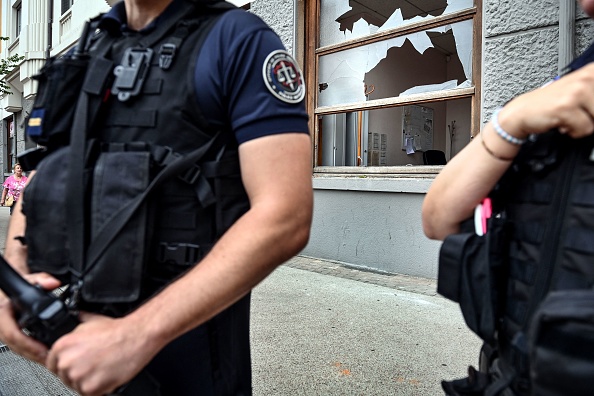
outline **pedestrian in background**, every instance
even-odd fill
[[[3,189],[2,196],[0,200],[0,205],[10,207],[10,214],[12,215],[14,207],[20,196],[21,192],[24,188],[27,181],[27,177],[23,173],[21,165],[17,162],[13,168],[13,174],[7,178],[3,184]]]

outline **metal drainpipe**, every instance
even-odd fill
[[[298,23],[298,0],[294,0],[293,3],[293,37],[292,50],[292,54],[294,58],[297,58],[297,45]]]
[[[48,0],[48,23],[47,32],[48,42],[46,52],[46,60],[50,58],[52,45],[52,36],[53,14],[53,7],[54,3],[53,0]]]
[[[576,10],[575,0],[560,0],[559,7],[559,50],[558,73],[561,74],[566,66],[575,58],[575,32]]]

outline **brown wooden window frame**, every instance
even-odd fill
[[[318,148],[320,117],[333,114],[370,110],[456,99],[471,98],[470,139],[476,136],[480,131],[481,92],[482,0],[475,0],[472,8],[433,18],[429,20],[409,24],[382,32],[320,48],[320,0],[305,1],[301,10],[304,16],[303,43],[304,52],[303,56],[305,78],[307,86],[306,105],[310,118],[309,125],[312,137],[312,162],[314,173],[365,174],[428,174],[440,172],[441,166],[362,166],[319,166]],[[472,68],[472,87],[418,94],[402,97],[395,97],[324,107],[317,106],[318,88],[318,64],[321,56],[425,30],[434,27],[441,26],[473,19]]]

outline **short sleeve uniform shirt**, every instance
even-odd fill
[[[285,133],[308,133],[308,118],[304,104],[305,88],[302,74],[296,62],[286,51],[278,35],[256,15],[240,9],[226,11],[214,25],[208,35],[198,56],[195,71],[195,91],[200,110],[210,124],[215,127],[230,126],[234,133],[239,144],[264,136]],[[119,2],[103,17],[114,19],[120,24],[122,30],[127,29],[124,2]],[[162,14],[140,32],[153,28],[185,0],[174,0]]]

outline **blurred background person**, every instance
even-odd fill
[[[7,178],[3,184],[3,189],[2,196],[0,201],[0,205],[10,207],[10,213],[12,216],[13,209],[20,196],[21,192],[24,188],[27,180],[27,178],[23,173],[22,167],[19,163],[15,163],[13,170],[13,174]]]

